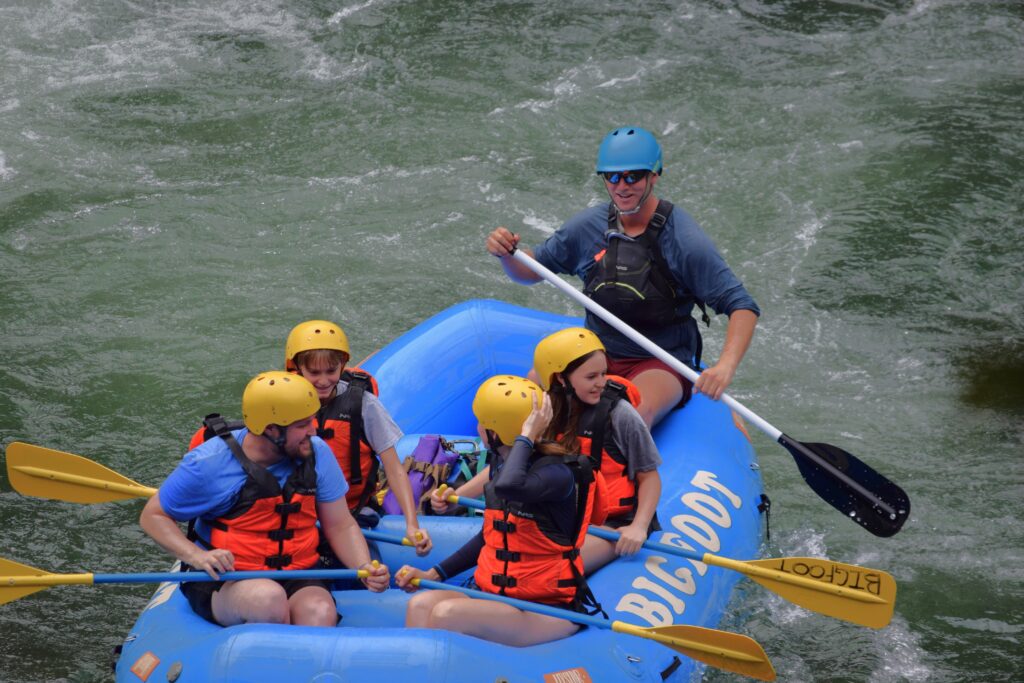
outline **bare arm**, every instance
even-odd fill
[[[469,498],[477,498],[482,495],[485,486],[490,478],[490,464],[460,486],[453,490],[447,488],[442,491],[439,487],[431,493],[430,503],[433,510],[439,514],[444,514],[447,510],[449,504],[445,497],[452,494]]]
[[[753,311],[742,309],[733,312],[730,316],[722,351],[716,364],[703,372],[695,384],[695,389],[715,400],[719,399],[731,383],[736,371],[752,340],[758,317]]]
[[[368,569],[371,575],[363,580],[369,589],[375,592],[380,592],[386,589],[390,580],[388,569],[384,564],[377,567],[371,567],[369,549],[358,525],[348,509],[345,499],[341,498],[332,502],[317,502],[317,513],[323,532],[335,554],[346,567],[357,569]]]
[[[397,500],[406,522],[406,535],[416,548],[417,555],[424,555],[428,553],[432,545],[429,535],[426,531],[419,528],[417,516],[418,508],[417,503],[413,498],[411,486],[407,473],[399,461],[395,447],[390,447],[379,454],[390,488]]]
[[[647,539],[649,526],[654,515],[661,493],[661,481],[657,469],[636,473],[637,493],[638,501],[637,508],[633,521],[627,526],[619,529],[621,537],[616,546],[616,553],[620,555],[628,555],[636,553]]]
[[[208,573],[211,577],[216,578],[223,572],[231,571],[234,566],[234,559],[230,551],[221,549],[205,551],[187,538],[176,521],[165,512],[159,500],[159,495],[154,495],[147,502],[140,516],[140,525],[144,531],[166,551],[183,562]]]
[[[511,254],[517,247],[520,240],[520,236],[503,227],[499,227],[490,233],[486,241],[486,245],[488,252],[499,258],[506,273],[513,281],[522,284],[532,284],[538,282],[542,279],[526,266],[511,258]],[[524,253],[533,256],[532,250],[523,248]]]

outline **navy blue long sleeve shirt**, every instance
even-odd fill
[[[737,310],[749,310],[760,316],[760,308],[718,252],[713,242],[684,210],[675,206],[659,236],[658,244],[668,267],[677,284],[677,295],[692,296],[705,303],[717,313],[728,315]],[[577,213],[533,251],[536,260],[554,272],[576,275],[585,281],[590,270],[595,264],[594,256],[607,247],[608,204],[604,203]],[[651,340],[684,363],[690,364],[699,346],[700,333],[695,319],[691,317],[693,305],[689,304],[677,310],[683,319],[648,333]],[[648,358],[651,354],[589,312],[586,317],[586,326],[597,334],[613,358]]]
[[[501,498],[522,503],[549,504],[556,528],[570,536],[575,522],[575,479],[569,467],[561,463],[554,463],[531,469],[530,465],[535,446],[525,437],[519,436],[515,441],[506,460],[492,470],[494,491]],[[484,543],[482,530],[458,550],[435,567],[444,579],[459,573],[475,565]]]

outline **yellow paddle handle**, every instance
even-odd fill
[[[459,497],[454,494],[444,495],[444,490],[448,487],[446,483],[442,483],[441,485],[437,487],[435,494],[440,494],[443,499],[448,503],[453,503],[458,505],[459,501]]]
[[[40,586],[45,587],[59,585],[90,585],[94,583],[93,573],[69,574],[52,574],[48,573],[40,575],[12,576],[5,576],[0,584],[3,587],[28,586]]]

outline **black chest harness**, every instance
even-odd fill
[[[679,295],[679,291],[685,291],[673,277],[658,242],[661,233],[674,207],[668,200],[659,200],[657,208],[644,231],[634,239],[624,235],[619,228],[618,216],[613,203],[609,203],[608,216],[607,246],[604,252],[595,256],[595,264],[588,273],[583,293],[627,323],[641,330],[660,327],[686,319],[677,310],[691,301],[702,310],[702,320],[709,325],[710,320],[704,303],[691,294]]]

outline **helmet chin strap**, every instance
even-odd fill
[[[620,209],[616,202],[613,194],[611,190],[608,190],[610,198],[618,216],[628,216],[637,214],[641,211],[647,199],[651,194],[653,185],[648,177],[645,189],[635,208],[627,211]]]
[[[270,437],[265,430],[263,436],[275,445],[280,455],[287,457],[289,457],[284,447],[287,440],[287,432],[288,428],[287,426],[283,427],[278,426],[278,437]]]
[[[576,394],[570,382],[565,379],[563,375],[559,377],[554,378],[551,384],[550,393],[560,393],[566,396],[567,399],[570,399]]]

